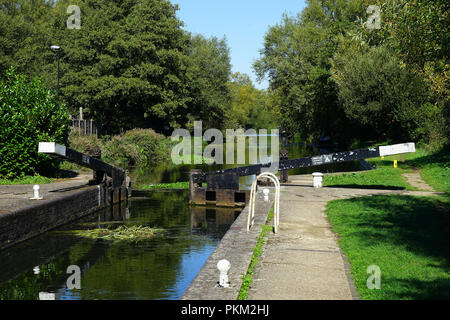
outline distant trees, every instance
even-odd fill
[[[270,129],[278,127],[278,119],[272,102],[270,93],[264,90],[259,90],[254,87],[252,81],[248,75],[237,72],[233,74],[231,80],[228,85],[232,96],[232,105],[227,120],[227,128],[260,129]]]
[[[208,39],[200,35],[192,35],[189,45],[188,56],[187,77],[191,99],[188,103],[188,116],[190,121],[189,126],[193,127],[193,121],[202,119],[204,128],[214,128],[223,129],[231,104],[231,96],[227,84],[230,78],[231,72],[231,62],[229,49],[225,38],[221,39],[214,37]]]
[[[31,76],[39,76],[48,87],[57,89],[57,64],[56,53],[50,50],[51,44],[60,46],[60,74],[61,100],[65,101],[74,115],[81,106],[87,117],[93,117],[103,128],[103,133],[114,134],[137,127],[150,128],[168,134],[171,128],[184,127],[191,128],[194,120],[202,120],[204,128],[225,129],[227,125],[252,125],[262,121],[237,120],[238,94],[234,84],[230,83],[232,77],[229,48],[225,38],[206,38],[201,35],[192,35],[181,28],[183,24],[176,16],[177,6],[166,0],[131,0],[127,1],[87,0],[60,0],[56,1],[36,0],[3,0],[0,5],[0,72],[14,65],[17,72]],[[268,118],[267,113],[257,111],[266,109],[264,94],[252,87],[251,106],[238,105],[247,110],[243,117]],[[81,27],[77,29],[66,28],[69,15],[66,8],[73,4],[79,6],[81,13]]]
[[[421,135],[419,128],[423,127],[427,114],[425,104],[427,100],[427,88],[422,78],[408,69],[402,67],[400,62],[385,46],[377,46],[358,51],[348,50],[344,53],[336,56],[334,60],[334,79],[338,86],[338,97],[346,116],[362,129],[360,136],[366,139],[393,139],[405,141],[409,139],[417,140]]]
[[[354,140],[396,141],[408,139],[432,144],[437,148],[448,141],[448,33],[448,3],[443,1],[407,0],[378,1],[354,0],[309,0],[306,8],[296,17],[283,16],[282,21],[268,30],[260,58],[253,66],[260,78],[267,77],[280,113],[284,115],[281,119],[282,125],[293,133],[299,133],[306,141],[325,133],[350,143]],[[367,21],[371,15],[366,11],[369,5],[378,5],[380,16],[379,28],[369,28]]]

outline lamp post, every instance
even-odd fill
[[[60,92],[60,83],[59,85],[60,77],[60,61],[59,63],[60,57],[60,46],[54,45],[53,44],[50,48],[55,51],[57,52],[57,56],[58,70],[57,78],[58,84],[57,90],[58,98],[59,100]]]

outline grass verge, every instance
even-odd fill
[[[238,296],[238,300],[246,300],[248,296],[248,292],[253,282],[253,274],[254,268],[259,264],[259,259],[263,252],[263,245],[266,243],[267,233],[273,231],[273,226],[268,225],[273,218],[273,206],[268,215],[266,222],[262,227],[262,230],[258,237],[256,246],[254,248],[249,267],[247,271],[246,275],[242,275],[243,281]]]
[[[446,149],[434,153],[430,153],[421,148],[417,148],[415,153],[397,155],[381,158],[368,159],[368,161],[378,169],[359,173],[355,173],[327,176],[324,177],[324,186],[331,186],[363,188],[418,190],[408,184],[402,174],[411,172],[419,169],[422,179],[437,191],[450,193],[450,152]],[[394,160],[398,160],[398,168],[393,167]]]
[[[340,175],[336,175],[324,176],[324,181],[323,179],[324,186],[334,186],[354,188],[380,189],[403,190],[417,190],[409,185],[406,180],[401,174],[411,170],[402,170],[384,166],[380,166],[375,170],[359,173],[347,173]]]
[[[357,289],[362,299],[386,300],[407,299],[450,299],[450,236],[450,217],[447,208],[450,201],[448,197],[419,197],[399,195],[376,195],[378,196],[329,201],[326,212],[335,232],[339,238],[339,245],[347,256],[351,265],[352,275]],[[381,269],[381,289],[368,289],[367,282],[369,275],[366,269],[373,264]]]
[[[23,177],[10,180],[11,179],[0,179],[0,185],[12,185],[31,184],[45,184],[54,182],[58,179],[54,178],[51,178],[45,177],[38,175],[34,175],[36,176],[25,176]]]

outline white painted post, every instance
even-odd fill
[[[323,174],[319,172],[316,172],[312,174],[313,176],[313,187],[316,188],[322,188],[323,186]]]
[[[266,188],[264,190],[263,188],[264,200],[266,202],[270,201],[269,200],[269,196],[270,190]]]
[[[217,267],[220,272],[219,281],[219,287],[228,288],[229,286],[228,272],[231,266],[230,262],[228,260],[222,259],[224,260],[220,260],[217,264]]]
[[[39,192],[40,188],[39,185],[34,185],[33,187],[34,193],[34,197],[30,198],[30,200],[41,200],[44,198],[40,197]]]

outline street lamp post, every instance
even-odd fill
[[[60,61],[59,63],[60,57],[60,46],[53,45],[52,44],[51,49],[57,52],[57,60],[58,66],[57,83],[58,81],[57,89],[58,99],[60,95],[60,83],[59,85],[60,79]]]

